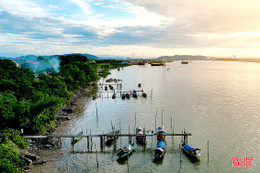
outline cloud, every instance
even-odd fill
[[[221,0],[217,1],[207,0],[188,0],[178,1],[166,0],[162,1],[154,0],[111,0],[107,1],[79,0],[65,0],[61,3],[53,0],[51,4],[46,1],[13,0],[0,2],[0,44],[0,53],[5,50],[20,52],[39,52],[51,54],[56,54],[60,52],[69,53],[74,52],[79,52],[86,53],[88,49],[95,53],[104,51],[108,53],[123,54],[128,49],[134,49],[150,56],[152,49],[155,56],[160,52],[172,52],[169,50],[187,50],[194,49],[205,51],[210,49],[219,51],[220,48],[230,53],[227,49],[233,50],[238,49],[250,50],[254,48],[259,48],[260,42],[260,10],[258,10],[260,2],[256,0]],[[105,8],[101,6],[106,6],[111,8]],[[95,47],[98,51],[94,51]]]
[[[89,15],[93,13],[91,9],[89,4],[84,0],[72,0],[72,2],[76,3],[84,12],[85,14]]]
[[[212,32],[210,33],[219,32],[224,33],[237,32],[241,32],[250,30],[258,28],[259,30],[260,24],[259,20],[260,12],[259,7],[260,5],[260,1],[254,0],[246,1],[248,0],[220,0],[216,1],[208,0],[192,0],[178,1],[166,0],[162,2],[154,0],[144,0],[140,1],[136,0],[132,0],[130,1],[126,0],[126,2],[130,3],[137,6],[141,6],[149,11],[152,11],[157,14],[173,19],[173,25],[182,25],[192,33],[197,32]]]
[[[30,1],[24,0],[11,0],[7,1],[0,1],[0,9],[2,9],[9,12],[13,14],[17,14],[25,16],[47,16],[46,10],[45,10],[40,6]]]
[[[56,9],[61,9],[57,6],[53,5],[49,5],[49,8]]]

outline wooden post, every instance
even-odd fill
[[[87,149],[89,153],[89,136],[87,136]]]
[[[171,130],[174,135],[173,128],[173,118],[171,116]],[[172,144],[173,142],[173,135],[172,137]]]
[[[127,142],[131,143],[132,141],[130,134],[130,126],[128,126],[129,141]]]
[[[99,168],[98,155],[96,147],[96,146],[95,144],[96,156],[97,170]]]
[[[210,160],[209,159],[209,140],[207,140],[207,161],[208,165]]]
[[[180,157],[180,165],[182,161],[181,152],[181,146],[180,145],[182,144],[179,144]]]
[[[154,133],[156,133],[156,132],[157,126],[156,128],[157,124],[156,125],[157,117],[157,109],[156,109],[155,122],[155,128]]]
[[[164,110],[162,108],[161,121],[161,127],[164,128],[164,122],[163,118]]]
[[[91,153],[92,151],[93,146],[92,137],[90,136],[90,140],[91,146],[90,144],[91,148]],[[91,135],[91,128],[90,130],[90,135]]]
[[[144,128],[144,142],[143,140],[144,144],[144,148],[146,145],[146,135],[145,126]]]
[[[96,117],[98,121],[98,111],[97,102],[95,102],[96,112]]]
[[[72,146],[72,150],[74,153],[74,143],[73,142],[75,138],[73,136],[72,140],[72,144],[71,142]]]
[[[136,112],[135,115],[135,128],[134,131],[136,128]]]
[[[103,136],[101,134],[100,139],[100,149],[102,153],[103,151]]]

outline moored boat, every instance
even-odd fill
[[[137,92],[134,90],[132,94],[134,98],[135,98],[139,97],[137,96]]]
[[[200,155],[200,149],[198,148],[193,147],[188,144],[187,145],[184,141],[184,143],[182,143],[183,150],[187,153],[187,155],[193,159],[199,159]]]
[[[137,143],[142,144],[145,142],[144,130],[140,127],[137,127],[136,130],[136,139]]]
[[[164,129],[160,127],[158,127],[157,132],[157,140],[160,141],[164,141],[165,143],[165,137],[166,133]]]
[[[125,95],[127,99],[130,99],[130,95],[131,94],[127,93]]]
[[[165,151],[165,147],[166,145],[164,141],[159,141],[157,144],[157,146],[155,150],[154,151],[154,161],[157,161],[163,158]]]
[[[122,99],[125,99],[126,95],[124,92],[122,95]]]
[[[188,64],[190,62],[186,61],[183,60],[181,63],[182,64]]]
[[[120,158],[118,159],[128,158],[133,151],[134,149],[134,143],[130,143],[132,144],[127,144],[127,145],[123,147],[118,149],[118,151],[117,156]]]
[[[83,134],[83,131],[81,131],[81,132],[77,134],[76,138],[73,139],[71,143],[72,144],[74,145],[75,144],[80,141],[83,137],[82,138]]]
[[[114,136],[117,134],[120,134],[120,130],[116,130],[116,131],[109,132],[107,135],[106,141],[105,144],[109,146],[110,145],[111,145],[113,141],[114,143],[115,138],[116,139],[118,138]]]

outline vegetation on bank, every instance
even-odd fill
[[[0,60],[0,142],[0,172],[21,172],[24,165],[24,161],[20,159],[20,149],[29,146],[20,135],[20,131],[22,128],[25,134],[45,133],[47,129],[54,127],[57,112],[60,107],[68,103],[73,95],[73,91],[80,88],[80,87],[89,85],[99,79],[98,70],[103,71],[103,75],[111,68],[116,68],[126,65],[114,60],[101,62],[96,62],[88,60],[87,57],[80,55],[68,55],[64,56],[59,56],[60,60],[59,72],[55,72],[54,70],[49,70],[48,73],[44,72],[36,75],[24,66],[17,67],[16,63],[11,60]],[[38,58],[43,61],[47,61],[42,57]]]

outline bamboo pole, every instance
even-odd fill
[[[207,163],[209,164],[210,159],[209,158],[209,140],[207,140]]]

